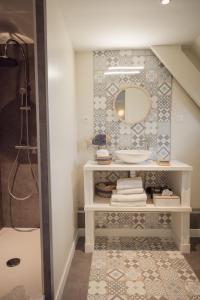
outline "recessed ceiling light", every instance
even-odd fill
[[[166,5],[170,3],[172,1],[170,0],[161,0],[161,4]]]

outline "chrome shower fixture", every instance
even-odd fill
[[[4,48],[4,53],[1,57],[0,55],[0,67],[14,67],[18,65],[18,63],[16,59],[8,57],[7,52],[8,41],[7,41]]]

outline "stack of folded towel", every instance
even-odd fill
[[[132,178],[122,178],[117,181],[117,185],[116,190],[113,191],[111,199],[111,205],[114,206],[136,206],[134,207],[141,206],[146,206],[147,196],[143,188],[142,182],[142,178],[140,177],[136,177]]]
[[[112,161],[112,156],[110,155],[108,150],[104,149],[100,149],[96,151],[96,161],[99,163],[97,164],[107,165],[105,164],[110,164]]]

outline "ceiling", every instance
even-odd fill
[[[170,4],[165,6],[160,4],[160,0],[60,0],[62,10],[68,31],[71,37],[74,46],[76,50],[119,48],[141,48],[148,47],[152,45],[175,44],[190,44],[200,33],[200,0],[173,0]]]
[[[33,5],[32,0],[0,0],[0,43],[3,43],[8,38],[10,33],[15,33],[20,34],[21,37],[27,41],[25,42],[32,42],[33,40],[34,33],[33,32]]]

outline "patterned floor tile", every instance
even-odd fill
[[[149,299],[157,299],[155,300],[165,299],[167,300],[168,298],[165,289],[161,280],[160,279],[152,280],[152,281],[145,279],[145,285],[148,297],[146,298]]]
[[[142,238],[138,237],[133,240],[129,239],[132,244],[133,248],[137,246],[137,250],[130,250],[128,245],[128,250],[95,250],[93,254],[88,291],[88,300],[100,300],[104,299],[123,300],[200,300],[200,283],[182,254],[174,248],[173,251],[166,248],[166,244],[172,245],[172,241],[166,238],[161,239],[155,238]],[[123,248],[123,243],[128,243],[128,238],[121,237],[109,239],[111,248],[111,241]],[[97,237],[96,242],[96,246],[99,242],[107,246],[108,238],[102,237]],[[163,245],[163,249],[158,251],[151,244],[158,242]],[[143,250],[143,244],[149,245],[149,250]]]

